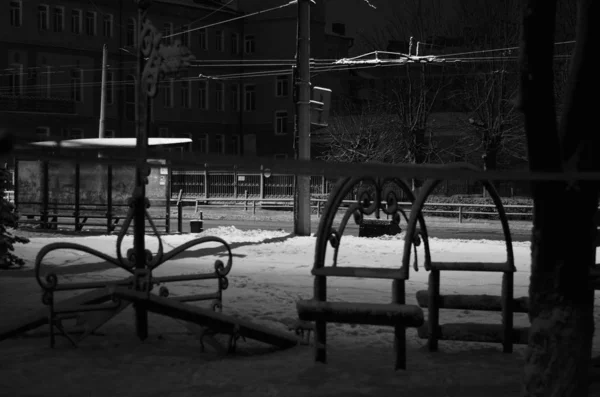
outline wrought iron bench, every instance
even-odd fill
[[[216,280],[216,290],[211,293],[170,297],[172,301],[183,302],[212,301],[212,310],[219,312],[222,308],[223,291],[228,288],[227,276],[232,266],[232,253],[228,243],[217,237],[204,237],[191,240],[167,253],[163,253],[163,245],[160,237],[157,255],[153,256],[150,251],[146,250],[148,269],[140,270],[135,268],[135,255],[133,249],[129,249],[123,258],[121,245],[132,220],[131,213],[126,219],[117,239],[116,258],[83,245],[71,243],[52,243],[42,248],[36,257],[35,266],[35,277],[43,292],[43,303],[48,306],[47,322],[49,326],[51,347],[55,346],[55,331],[57,330],[75,346],[82,340],[123,310],[130,304],[131,300],[123,300],[114,292],[123,288],[134,291],[143,291],[149,297],[153,288],[160,285],[158,296],[164,298],[171,294],[164,284],[171,282],[209,280]],[[45,258],[51,251],[71,249],[86,252],[128,272],[131,276],[120,280],[110,281],[78,282],[60,282],[56,273],[43,271]],[[210,242],[221,244],[226,250],[228,256],[227,265],[220,260],[215,261],[214,270],[210,272],[158,277],[154,277],[152,273],[157,267],[167,262],[191,247]],[[56,294],[69,291],[89,291],[57,303]],[[78,322],[73,330],[67,330],[63,322],[74,318]],[[148,216],[152,228],[158,233],[153,222]]]
[[[514,313],[527,313],[529,305],[528,298],[514,298],[513,290],[515,267],[511,235],[505,211],[501,199],[493,185],[487,181],[481,181],[490,195],[497,209],[503,231],[506,247],[506,259],[493,262],[448,262],[433,260],[425,263],[425,268],[429,273],[428,290],[417,291],[417,300],[420,306],[428,309],[427,321],[419,330],[419,336],[428,340],[429,351],[438,351],[438,340],[454,340],[480,342],[502,343],[504,353],[512,352],[514,343],[526,344],[528,339],[528,328],[514,328],[513,323]],[[466,295],[462,294],[440,295],[440,273],[448,271],[485,272],[501,273],[502,277],[501,295]],[[496,311],[501,312],[502,324],[460,323],[440,324],[439,313],[441,309]],[[413,205],[407,228],[407,234],[416,228],[418,219],[417,214],[420,214],[427,199],[441,181],[437,180],[429,180],[423,186]],[[411,240],[405,240],[403,255],[403,266],[409,263],[411,252]],[[478,169],[471,165],[460,163],[448,165],[449,167]]]
[[[406,305],[405,300],[405,282],[409,277],[409,266],[404,265],[400,268],[352,267],[338,266],[338,256],[343,234],[351,216],[359,226],[365,216],[374,215],[379,218],[381,212],[394,217],[401,215],[408,221],[406,214],[399,206],[400,192],[404,192],[412,201],[414,197],[409,187],[404,181],[395,178],[385,179],[363,177],[341,179],[329,197],[318,227],[314,265],[311,273],[315,278],[313,299],[297,301],[297,312],[301,321],[314,321],[314,333],[315,361],[326,363],[326,323],[368,324],[394,327],[395,369],[406,369],[406,327],[420,327],[424,322],[422,309],[415,305]],[[382,304],[363,302],[333,302],[327,300],[327,277],[351,277],[387,279],[392,281],[392,298],[390,303]],[[422,236],[425,250],[425,260],[429,262],[429,251],[426,228],[423,218],[419,216],[421,229],[406,237],[415,242],[415,253]],[[345,212],[337,229],[333,227],[334,220],[344,198],[353,190],[357,190],[358,201],[350,205]],[[325,258],[328,244],[334,249],[333,262],[330,266],[325,266]],[[297,332],[312,328],[305,324],[298,326]],[[415,254],[415,269],[418,267]]]

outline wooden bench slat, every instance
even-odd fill
[[[403,280],[406,278],[404,270],[380,268],[356,267],[334,267],[328,266],[326,267],[318,268],[312,270],[312,275],[315,276],[340,277],[352,277],[361,278],[382,279]]]
[[[501,296],[487,295],[439,295],[438,301],[440,309],[470,310],[487,311],[500,312],[502,309]],[[529,303],[529,299],[525,297],[521,298],[513,299],[513,312],[522,313],[528,313]],[[421,290],[416,293],[418,305],[427,309],[429,302],[429,292],[425,290]]]
[[[448,341],[461,341],[491,343],[503,343],[503,326],[499,324],[467,323],[447,323],[440,326],[438,332],[438,339]],[[513,343],[520,344],[528,344],[528,339],[529,327],[514,327],[512,334]],[[418,328],[418,336],[422,339],[427,339],[429,336],[429,328],[426,321],[422,326]]]
[[[389,326],[402,325],[406,327],[420,327],[424,322],[424,315],[422,309],[416,305],[388,304],[382,304],[355,302],[327,302],[311,300],[301,300],[297,302],[297,310],[300,320],[305,321],[315,321],[319,320],[327,322]]]
[[[434,270],[445,271],[461,271],[484,272],[514,272],[514,269],[511,268],[507,262],[432,262],[430,267]]]

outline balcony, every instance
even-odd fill
[[[75,114],[75,103],[72,99],[54,98],[46,98],[30,96],[12,96],[0,95],[0,111],[26,112],[37,113],[71,114]]]

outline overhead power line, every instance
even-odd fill
[[[263,10],[252,13],[246,14],[226,20],[217,22],[212,24],[205,25],[200,27],[189,29],[185,31],[175,33],[168,35],[162,37],[164,38],[168,38],[188,33],[195,31],[204,29],[215,26],[232,22],[238,20],[254,16],[273,11],[281,9],[292,5],[297,3],[297,0],[294,0],[282,5]]]

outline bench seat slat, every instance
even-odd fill
[[[327,322],[389,326],[402,325],[406,327],[420,327],[424,322],[424,315],[422,309],[416,305],[388,304],[383,304],[351,302],[327,302],[312,300],[301,300],[297,302],[297,309],[300,320],[305,321],[315,321],[319,320]]]
[[[507,262],[432,262],[430,267],[434,270],[445,271],[456,271],[489,272],[514,272],[514,271]]]
[[[315,276],[340,277],[353,277],[360,278],[383,279],[402,280],[406,279],[405,273],[403,270],[397,269],[358,267],[336,267],[326,266],[328,267],[317,268],[312,270],[312,275]]]

